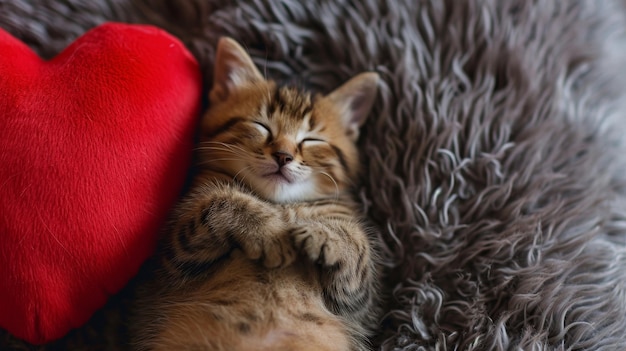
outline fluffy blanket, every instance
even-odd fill
[[[373,345],[382,350],[626,350],[626,154],[624,150],[624,78],[626,14],[622,0],[386,0],[241,0],[94,0],[0,0],[0,26],[26,42],[44,57],[51,57],[89,28],[108,20],[156,24],[177,36],[195,53],[209,82],[216,40],[226,34],[245,44],[256,61],[272,78],[301,81],[320,91],[328,91],[352,75],[365,70],[377,70],[384,79],[373,114],[360,141],[366,165],[360,196],[364,209],[381,228],[387,267],[384,283],[387,290],[386,311]],[[117,296],[85,326],[54,344],[35,348],[0,333],[0,350],[47,349],[124,350],[126,305],[132,302],[132,286]]]

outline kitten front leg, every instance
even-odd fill
[[[203,212],[203,222],[207,228],[211,228],[216,232],[225,232],[228,238],[233,242],[235,246],[241,248],[250,259],[261,259],[265,267],[272,268],[290,265],[296,259],[296,253],[286,227],[284,210],[279,206],[259,199],[255,196],[243,191],[235,191],[216,197],[213,201]]]
[[[372,326],[376,321],[372,319],[374,306],[377,298],[376,273],[372,249],[367,235],[360,224],[355,221],[344,219],[305,222],[296,227],[292,231],[295,247],[313,262],[321,265],[321,282],[327,306],[335,313],[362,326]]]
[[[260,200],[236,186],[217,184],[200,188],[190,195],[179,207],[172,225],[169,246],[171,253],[171,266],[181,268],[208,265],[226,255],[234,248],[240,248],[251,259],[261,259],[264,265],[269,268],[289,265],[295,260],[296,254],[285,224],[283,209],[277,205]]]

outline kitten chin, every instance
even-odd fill
[[[278,203],[287,203],[307,201],[317,200],[329,197],[328,195],[319,192],[314,180],[310,178],[304,181],[290,183],[285,180],[280,179],[264,178],[264,179],[251,182],[248,186],[261,197],[267,200]]]

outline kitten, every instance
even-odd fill
[[[359,162],[355,144],[360,127],[370,110],[377,92],[378,74],[362,73],[326,96],[315,96],[265,80],[244,50],[234,40],[223,38],[218,44],[213,87],[210,92],[210,107],[202,121],[197,174],[190,194],[177,206],[163,249],[162,269],[156,281],[168,286],[149,288],[135,324],[137,348],[141,350],[367,350],[367,336],[377,320],[377,268],[373,237],[363,226],[350,192],[358,174]]]

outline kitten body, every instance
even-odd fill
[[[265,80],[241,47],[230,39],[222,39],[218,45],[214,82],[210,95],[211,106],[203,119],[198,161],[199,170],[191,191],[176,209],[160,253],[162,265],[154,281],[145,291],[134,322],[135,345],[141,350],[367,350],[367,336],[377,320],[377,267],[372,235],[366,229],[349,192],[358,174],[359,162],[355,144],[360,126],[369,112],[376,93],[377,75],[373,73],[360,74],[327,96],[315,96]]]

